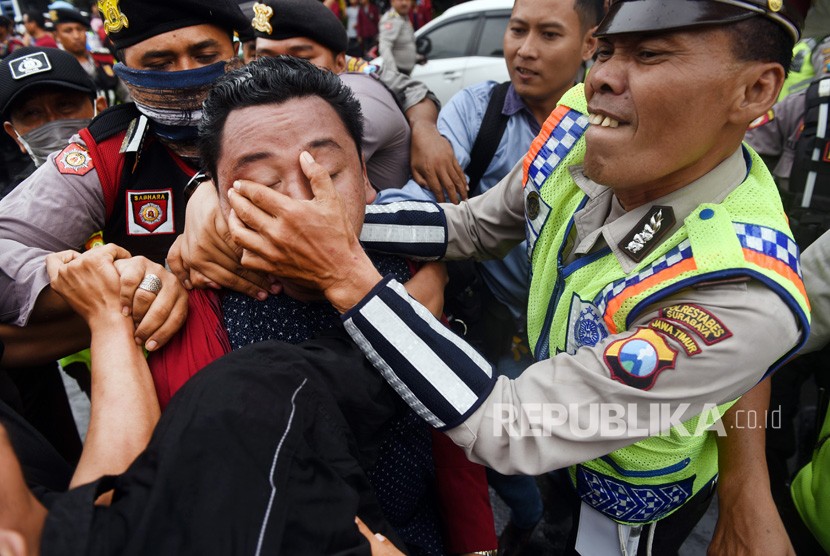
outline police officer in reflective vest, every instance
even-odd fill
[[[256,266],[292,280],[312,282],[342,313],[346,328],[370,360],[420,416],[464,447],[470,457],[505,473],[533,474],[566,467],[580,500],[574,547],[582,555],[647,552],[670,554],[677,550],[707,505],[718,474],[717,437],[708,428],[722,411],[797,350],[809,332],[809,308],[800,274],[798,253],[772,178],[758,155],[741,144],[747,125],[773,106],[784,80],[801,18],[779,0],[616,0],[598,29],[597,59],[584,86],[569,91],[549,117],[523,162],[492,190],[460,205],[433,204],[369,207],[360,243],[347,225],[297,240],[308,218],[323,218],[334,201],[323,170],[306,160],[316,199],[289,210],[264,185],[243,183],[230,202],[243,219],[230,225],[236,242],[261,258]],[[363,247],[401,251],[427,258],[497,257],[525,237],[532,269],[528,310],[529,339],[537,361],[515,380],[494,377],[486,361],[436,322],[393,279],[380,277],[360,251]],[[246,233],[243,224],[258,230],[260,237]]]

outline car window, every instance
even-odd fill
[[[486,56],[503,57],[503,39],[509,20],[509,14],[495,16],[488,16],[485,20],[481,34],[479,43],[475,54],[479,56]]]
[[[425,34],[431,42],[431,47],[428,57],[431,60],[467,56],[470,38],[474,36],[478,21],[478,17],[471,17],[469,18],[459,19],[453,20]]]

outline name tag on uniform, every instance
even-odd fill
[[[173,197],[171,189],[159,190],[127,191],[127,222],[129,235],[143,235],[175,233],[173,214]]]

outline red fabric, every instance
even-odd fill
[[[189,313],[184,326],[163,349],[150,354],[148,361],[161,408],[164,409],[178,389],[191,377],[208,364],[231,351],[229,340],[223,324],[219,294],[212,290],[191,290],[189,294]]]
[[[115,135],[98,144],[92,137],[87,127],[78,132],[85,144],[94,162],[102,189],[106,211],[106,220],[110,219],[114,210],[116,197],[118,192],[120,177],[123,170],[124,156],[120,151],[121,145],[126,134],[126,130]]]
[[[445,435],[433,429],[432,433],[437,491],[444,529],[445,549],[448,553],[457,554],[497,549],[498,545],[485,470],[483,466],[469,461],[461,448],[456,445]]]

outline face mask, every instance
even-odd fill
[[[202,105],[213,83],[221,76],[240,65],[238,58],[234,58],[229,61],[223,61],[196,69],[171,72],[130,68],[119,62],[114,67],[114,71],[125,83],[138,109],[154,123],[153,131],[162,138],[174,143],[171,147],[178,143],[195,143],[197,136],[198,124],[202,115]]]
[[[67,146],[72,136],[78,133],[78,131],[88,126],[92,119],[65,119],[52,121],[30,131],[22,136],[15,131],[18,138],[37,167],[41,166],[51,153],[61,150]]]

